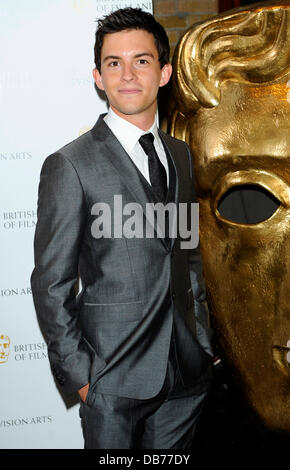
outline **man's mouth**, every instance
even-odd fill
[[[134,94],[139,93],[142,91],[139,89],[121,89],[120,88],[119,93],[124,94]]]

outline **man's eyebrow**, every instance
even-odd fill
[[[148,56],[154,59],[154,55],[152,53],[148,52],[142,52],[135,55],[134,58],[138,58],[146,56]],[[123,58],[119,56],[109,55],[103,59],[103,62],[110,60],[116,60],[121,59]]]
[[[139,53],[134,56],[134,58],[138,58],[144,56],[148,56],[154,59],[154,55],[152,53],[148,52],[141,52],[143,53]]]
[[[114,60],[122,58],[118,56],[108,55],[110,56],[106,56],[103,60],[103,62],[104,62],[108,60]]]

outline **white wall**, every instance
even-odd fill
[[[95,90],[92,77],[94,35],[96,27],[96,19],[113,10],[127,6],[140,7],[152,13],[152,1],[116,0],[0,0],[0,261],[0,447],[4,449],[36,449],[83,448],[83,440],[78,413],[78,404],[67,407],[57,389],[49,367],[46,347],[37,323],[30,287],[30,277],[33,267],[33,239],[36,220],[37,196],[40,169],[44,160],[48,155],[93,126],[101,112],[106,110],[105,102],[100,99]]]

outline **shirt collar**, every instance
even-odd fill
[[[157,127],[158,117],[158,113],[156,113],[153,125],[148,131],[144,131],[126,120],[117,115],[110,107],[108,112],[104,119],[106,123],[117,138],[123,147],[128,151],[132,151],[141,136],[147,133],[151,132],[156,140],[159,141],[158,126]]]

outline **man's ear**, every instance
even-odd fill
[[[93,75],[95,82],[97,86],[100,90],[104,90],[104,87],[102,82],[102,78],[100,73],[97,68],[94,68],[93,71]]]
[[[159,85],[160,87],[164,86],[169,82],[172,72],[172,65],[168,63],[164,65],[161,71],[161,76],[160,85]]]

